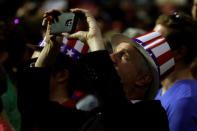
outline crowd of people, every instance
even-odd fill
[[[165,2],[157,0],[153,1],[122,0],[118,1],[70,0],[45,0],[41,1],[31,0],[26,1],[21,0],[12,4],[13,8],[9,12],[5,13],[6,7],[8,9],[9,1],[3,0],[0,4],[1,15],[0,16],[0,86],[0,131],[57,131],[61,130],[78,131],[102,131],[121,130],[128,131],[133,130],[140,131],[144,130],[157,131],[193,131],[197,130],[197,56],[196,48],[197,24],[197,0],[181,1],[171,0]],[[60,34],[51,34],[51,26],[57,18],[64,12],[71,12],[79,15],[77,26],[77,30],[73,33],[63,32]]]

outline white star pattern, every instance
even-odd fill
[[[74,54],[71,48],[70,50],[68,49],[67,48],[67,53],[66,54],[70,56],[71,58],[73,54]]]

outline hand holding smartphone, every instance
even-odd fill
[[[63,13],[57,17],[51,25],[51,27],[50,34],[53,35],[60,35],[65,32],[70,33],[74,33],[77,25],[78,17],[76,13],[68,12],[64,13]]]

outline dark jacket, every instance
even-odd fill
[[[22,71],[21,76],[19,87],[19,95],[18,99],[19,103],[19,107],[22,113],[23,123],[23,130],[27,131],[36,129],[45,131],[55,130],[57,131],[62,130],[75,131],[80,129],[82,131],[106,131],[119,130],[123,131],[130,130],[128,131],[134,130],[139,131],[143,129],[153,131],[169,131],[168,122],[166,114],[159,101],[145,101],[135,104],[127,101],[124,94],[120,80],[113,66],[113,64],[107,52],[105,51],[98,51],[84,55],[78,62],[80,66],[79,66],[82,72],[84,81],[91,91],[98,97],[100,104],[99,108],[93,110],[89,112],[81,111],[62,106],[57,103],[49,101],[49,90],[48,88],[49,78],[47,79],[46,75],[50,76],[47,69],[30,68],[23,68],[26,69]]]

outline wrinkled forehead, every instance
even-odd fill
[[[133,45],[127,42],[119,42],[121,43],[117,44],[114,51],[117,52],[121,51],[122,50],[132,50],[133,49]]]
[[[115,51],[119,51],[124,49],[128,49],[132,47],[131,46],[130,43],[124,42],[120,42],[122,43],[117,44],[115,48]]]
[[[122,42],[118,44],[117,45],[115,48],[114,52],[118,52],[125,51],[133,55],[137,53],[138,55],[138,51],[132,43],[124,42]]]

